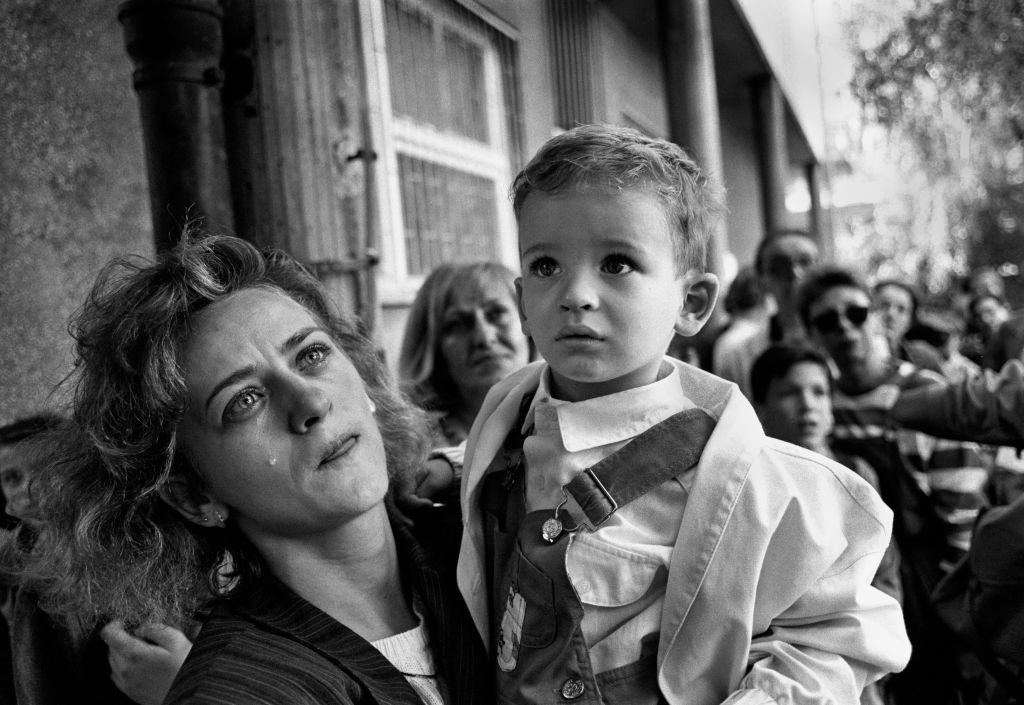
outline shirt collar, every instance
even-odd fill
[[[541,405],[551,407],[556,414],[563,445],[568,452],[576,452],[630,439],[679,412],[695,406],[683,393],[680,375],[676,367],[663,364],[661,372],[664,376],[648,385],[578,402],[559,400],[550,395],[550,368],[546,367],[541,376],[522,429],[524,434],[533,425],[536,412]]]

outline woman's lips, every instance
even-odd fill
[[[347,454],[354,446],[357,442],[359,437],[357,434],[348,434],[338,438],[329,445],[325,450],[319,465],[322,466],[340,458]]]

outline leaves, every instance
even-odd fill
[[[886,25],[882,2],[863,2],[855,22],[860,23],[851,89],[863,108],[865,120],[886,128],[907,157],[904,168],[922,170],[931,189],[943,192],[950,233],[966,231],[970,265],[1001,264],[1024,248],[1009,246],[1024,233],[1024,204],[1006,189],[1024,184],[1024,44],[1024,0],[919,0],[904,5],[906,12]]]

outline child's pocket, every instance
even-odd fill
[[[635,603],[649,593],[656,581],[665,579],[666,570],[658,571],[662,566],[661,562],[652,557],[601,541],[592,535],[581,533],[575,536],[567,561],[569,575],[578,576],[573,585],[581,602],[585,605],[600,607],[619,607]]]

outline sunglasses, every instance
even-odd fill
[[[810,319],[811,326],[821,334],[830,334],[838,332],[841,328],[841,319],[845,318],[853,327],[860,328],[868,318],[869,308],[865,306],[852,305],[846,307],[842,310],[831,309],[818,314]]]

